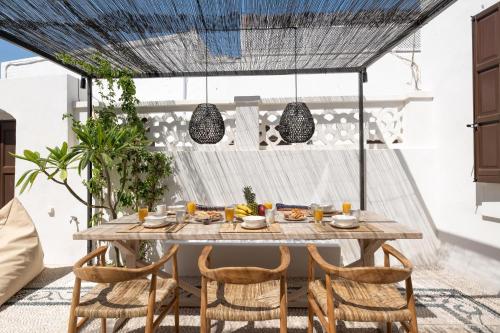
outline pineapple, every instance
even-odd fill
[[[254,192],[253,191],[251,186],[245,186],[243,190],[244,196],[248,206],[252,212],[252,215],[258,215],[258,205],[255,200],[256,200],[256,196]]]

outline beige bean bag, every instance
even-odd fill
[[[14,198],[10,202],[0,209],[0,306],[22,288],[43,270],[43,259],[44,255],[36,229],[29,215],[18,199]]]

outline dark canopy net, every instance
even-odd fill
[[[208,75],[286,74],[295,72],[294,54],[297,53],[297,69],[299,73],[357,71],[369,65],[455,0],[169,0],[94,0],[90,1],[68,0],[0,0],[0,36],[54,60],[57,54],[68,53],[88,62],[92,62],[92,55],[99,53],[113,64],[129,68],[138,77],[171,76],[193,76],[205,74],[205,54],[208,54]]]

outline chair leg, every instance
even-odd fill
[[[153,333],[154,325],[154,313],[148,311],[146,319],[146,322],[145,333]]]
[[[72,310],[70,316],[69,320],[68,329],[68,333],[76,333],[77,331],[77,321],[78,319]]]
[[[410,333],[418,333],[418,330],[416,317],[414,318],[409,322],[410,328]]]
[[[331,320],[331,322],[329,318],[329,327],[328,329],[329,333],[334,333],[338,332],[336,330],[336,320]]]
[[[78,318],[76,315],[76,308],[79,303],[80,297],[81,284],[81,280],[79,278],[75,278],[74,286],[72,296],[72,300],[70,310],[70,315],[68,325],[68,333],[76,333],[78,329],[77,326],[78,322]]]
[[[175,300],[174,309],[174,317],[175,329],[175,333],[179,333],[179,296],[177,292],[176,302]]]
[[[206,278],[202,275],[201,282],[201,290],[200,311],[200,333],[207,333],[208,324],[208,320],[206,316],[207,304],[207,282]]]
[[[313,325],[314,315],[312,307],[310,302],[309,295],[308,296],[308,322],[307,333],[313,333]]]
[[[387,322],[386,325],[386,333],[392,333],[392,324],[391,322]]]
[[[101,318],[101,333],[106,333],[107,328],[106,325],[106,318]]]
[[[287,284],[286,275],[282,275],[280,279],[280,333],[286,333],[287,331],[287,310],[288,305],[287,300]]]
[[[410,311],[411,315],[411,319],[409,323],[410,329],[409,329],[411,333],[418,333],[417,320],[416,307],[415,302],[415,298],[413,290],[412,282],[411,277],[410,277],[405,280],[406,288],[406,295],[408,304],[408,308]]]
[[[287,316],[285,315],[280,318],[280,333],[286,333],[287,331]]]

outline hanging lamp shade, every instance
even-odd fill
[[[191,138],[198,144],[216,144],[223,139],[225,132],[225,128],[224,121],[220,112],[215,104],[208,104],[208,38],[207,31],[205,31],[205,94],[206,102],[198,105],[195,109],[190,120],[188,129]]]
[[[280,122],[276,129],[280,134],[283,140],[289,143],[304,143],[311,139],[315,130],[315,125],[313,117],[309,109],[305,103],[301,102],[287,103],[283,114],[280,119]]]
[[[223,137],[225,133],[225,125],[221,114],[215,104],[201,103],[195,109],[189,123],[189,134],[194,141],[199,144],[214,144],[219,142]]]

